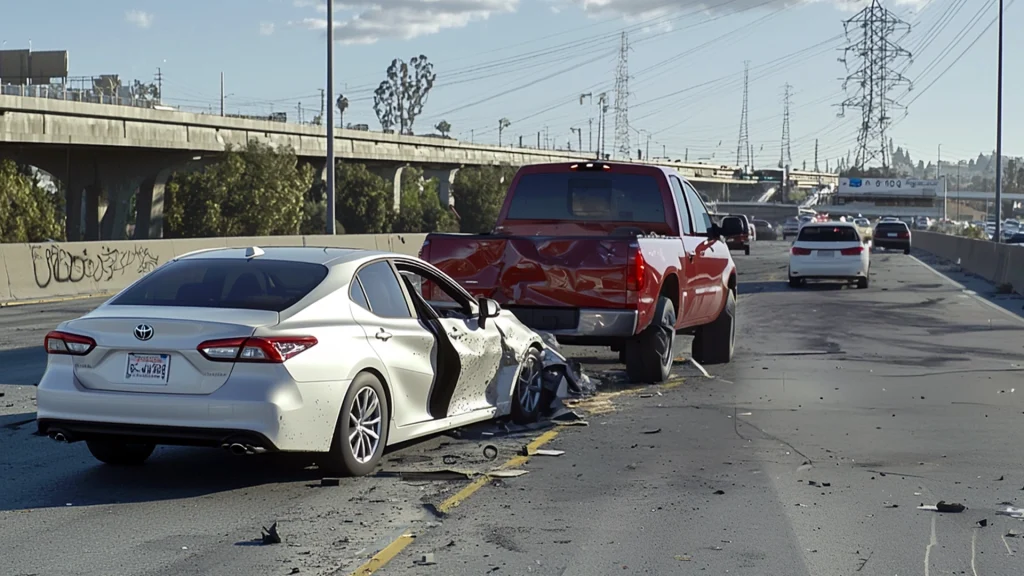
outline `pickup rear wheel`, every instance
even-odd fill
[[[639,335],[629,341],[625,348],[625,362],[628,376],[631,382],[642,383],[660,383],[668,379],[674,359],[676,313],[672,301],[663,296],[659,298],[653,322]]]
[[[709,324],[699,327],[692,344],[692,354],[695,360],[702,364],[722,364],[730,362],[733,356],[735,344],[735,330],[736,298],[733,290],[728,290],[726,305],[716,319]]]

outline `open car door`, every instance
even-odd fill
[[[499,401],[499,379],[503,358],[503,337],[495,322],[486,322],[481,327],[476,299],[456,283],[417,261],[395,259],[394,264],[401,275],[420,316],[435,332],[438,339],[437,376],[429,396],[429,411],[434,418],[443,418],[496,407]]]

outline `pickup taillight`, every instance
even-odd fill
[[[629,291],[642,291],[645,285],[646,271],[646,264],[638,244],[631,244],[629,248],[629,253],[627,262],[626,289]]]

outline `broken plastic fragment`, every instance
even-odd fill
[[[945,501],[941,501],[935,505],[921,505],[917,507],[920,510],[936,511],[942,513],[962,513],[967,508],[963,505],[958,503],[946,503]]]
[[[266,527],[262,527],[261,541],[262,545],[281,544],[281,539],[277,531],[277,524],[275,521],[268,530]]]
[[[487,475],[491,477],[500,478],[512,478],[521,476],[526,474],[529,472],[527,470],[517,469],[512,469],[508,470],[496,470],[488,472]]]

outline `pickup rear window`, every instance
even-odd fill
[[[909,232],[909,227],[905,223],[899,222],[887,222],[885,223],[879,223],[876,227],[876,231],[886,233],[893,232]]]
[[[820,226],[806,225],[801,230],[797,240],[801,242],[860,242],[856,229],[846,226]]]
[[[506,220],[546,220],[663,223],[667,220],[659,180],[652,176],[633,174],[593,173],[568,172],[564,173],[535,173],[522,175],[515,187]]]

